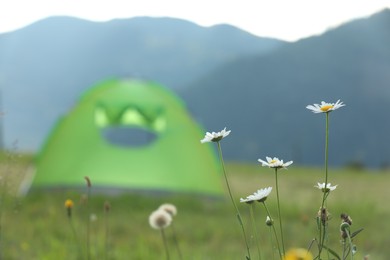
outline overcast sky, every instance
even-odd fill
[[[25,26],[35,21],[51,16],[64,15],[78,17],[95,21],[104,21],[119,18],[128,18],[137,16],[170,17],[182,18],[196,23],[203,26],[209,26],[222,23],[230,24],[259,36],[270,37],[291,41],[321,33],[328,29],[355,18],[365,17],[371,14],[390,7],[390,0],[250,0],[117,0],[0,0],[0,33],[14,30]]]

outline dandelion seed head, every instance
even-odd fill
[[[164,210],[159,209],[155,211],[151,213],[151,214],[149,217],[149,223],[152,228],[157,229],[162,229],[167,227],[171,224],[172,220],[172,216]]]
[[[165,203],[163,204],[158,208],[164,210],[172,216],[172,217],[177,215],[177,209],[175,205],[169,203]]]

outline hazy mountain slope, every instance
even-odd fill
[[[293,159],[299,163],[321,164],[323,161],[325,116],[314,114],[305,109],[306,105],[319,102],[323,100],[334,102],[341,98],[348,106],[330,114],[330,160],[332,164],[344,164],[351,161],[362,161],[365,165],[376,166],[390,163],[390,120],[387,114],[390,101],[390,11],[387,9],[367,19],[357,20],[330,31],[318,37],[312,37],[285,46],[265,56],[245,58],[228,64],[182,91],[182,95],[197,118],[210,130],[217,130],[227,126],[233,133],[223,144],[227,159],[242,159],[256,161],[258,157],[279,156],[286,160]]]
[[[144,78],[157,81],[171,88],[178,88],[222,64],[243,55],[269,52],[281,45],[282,41],[257,37],[231,26],[223,25],[205,28],[183,20],[164,18],[149,18],[145,17],[98,23],[67,17],[56,17],[43,20],[17,31],[0,35],[0,83],[3,111],[7,112],[4,122],[6,142],[10,143],[18,138],[20,149],[34,149],[38,147],[59,116],[67,111],[73,105],[84,90],[99,81],[111,76]]]

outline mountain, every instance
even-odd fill
[[[211,27],[202,27],[187,21],[169,18],[156,18],[142,17],[104,22],[92,22],[69,17],[51,17],[37,22],[27,27],[10,33],[0,34],[0,84],[2,109],[6,114],[3,118],[4,138],[7,145],[18,139],[19,150],[36,150],[41,144],[58,118],[72,107],[82,93],[94,84],[109,77],[134,77],[156,81],[174,89],[178,89],[225,63],[243,56],[269,52],[286,43],[275,39],[260,38],[228,25],[219,25]]]
[[[330,153],[329,162],[333,165],[343,165],[357,162],[372,167],[376,167],[390,164],[390,120],[388,115],[390,100],[390,10],[386,9],[365,19],[355,20],[328,31],[322,35],[308,38],[280,47],[276,51],[260,56],[254,55],[230,62],[179,91],[195,117],[210,131],[218,131],[226,127],[232,130],[231,136],[222,142],[226,159],[256,161],[267,156],[275,156],[301,164],[322,164],[324,160],[325,114],[314,114],[305,108],[309,104],[318,103],[322,101],[335,102],[340,98],[347,106],[330,113]]]

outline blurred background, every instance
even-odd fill
[[[388,237],[390,208],[385,206],[389,196],[390,134],[390,4],[388,0],[272,1],[192,1],[58,0],[44,1],[2,0],[0,11],[0,228],[0,259],[80,259],[63,204],[66,199],[74,199],[73,219],[81,244],[90,230],[93,260],[105,253],[106,259],[160,259],[163,251],[159,235],[148,224],[148,216],[160,203],[173,202],[179,209],[175,223],[185,259],[243,259],[244,249],[240,230],[228,200],[219,162],[213,144],[199,144],[206,131],[220,131],[225,127],[233,132],[221,142],[233,193],[237,201],[258,189],[274,185],[274,176],[268,168],[259,166],[256,159],[272,155],[294,163],[281,177],[282,209],[288,223],[285,227],[287,247],[306,247],[316,233],[315,220],[322,194],[313,185],[323,181],[325,114],[314,114],[304,107],[323,101],[334,103],[339,99],[347,105],[330,114],[329,157],[331,183],[339,186],[329,199],[331,215],[330,247],[340,249],[339,214],[348,212],[354,220],[353,230],[364,227],[363,235],[354,240],[358,246],[357,258],[389,259]],[[128,146],[127,132],[120,130],[117,137],[111,128],[102,135],[82,130],[82,125],[95,129],[129,123],[141,125],[146,132],[135,132],[137,149],[141,146],[138,139],[156,142],[139,153]],[[20,198],[20,186],[25,193],[34,179],[37,165],[46,170],[36,183],[56,184],[50,192],[33,192]],[[134,178],[139,181],[134,191],[160,188],[152,192],[116,193],[96,193],[98,184],[103,188],[112,188],[111,184],[127,186]],[[86,190],[84,178],[87,174],[91,178],[93,195],[87,208],[85,202]],[[151,91],[141,82],[134,91],[127,79],[153,82],[160,87]],[[258,207],[255,212],[263,231],[264,212]],[[244,221],[249,229],[248,208],[241,203]],[[65,190],[55,189],[66,181],[76,186]],[[107,200],[112,206],[110,213],[102,211]],[[269,199],[271,211],[275,208],[275,193]],[[272,255],[272,246],[262,237],[270,250],[265,255]],[[84,117],[71,117],[78,111],[83,111]],[[114,140],[111,146],[103,139],[108,136]]]
[[[330,163],[336,166],[353,165],[361,167],[387,167],[390,162],[389,140],[390,124],[387,113],[390,102],[390,5],[387,1],[342,1],[319,1],[314,4],[310,1],[278,1],[259,3],[255,1],[206,4],[200,0],[186,5],[171,0],[163,3],[126,1],[86,1],[82,3],[55,1],[5,1],[1,7],[0,56],[1,132],[1,147],[10,148],[17,142],[18,151],[37,153],[59,118],[64,115],[77,103],[80,96],[94,84],[111,77],[144,79],[158,82],[175,92],[185,103],[190,113],[203,128],[209,131],[218,131],[226,127],[232,131],[231,139],[225,144],[227,160],[255,162],[260,157],[276,155],[303,165],[319,165],[323,164],[324,118],[309,112],[305,107],[309,104],[342,100],[347,106],[331,116]]]

